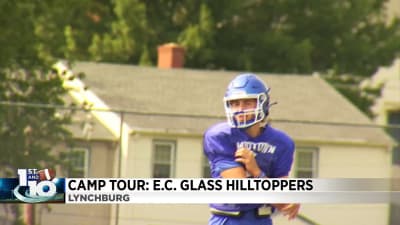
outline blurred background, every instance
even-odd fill
[[[107,177],[162,178],[209,177],[209,165],[202,152],[202,136],[205,130],[214,123],[225,120],[222,99],[227,83],[239,73],[247,71],[257,73],[271,88],[271,99],[279,103],[272,107],[268,122],[292,136],[296,143],[296,154],[290,177],[309,178],[384,178],[396,180],[400,178],[400,0],[339,0],[335,1],[299,0],[213,0],[160,0],[156,1],[136,0],[46,0],[1,1],[0,74],[0,177],[16,177],[17,168],[56,168],[57,177]],[[157,225],[206,224],[209,217],[208,205],[148,204],[124,205],[1,204],[0,224],[9,225],[97,224],[112,225],[136,224]],[[383,204],[304,204],[298,217],[292,222],[277,213],[274,217],[275,224],[308,224],[337,225],[350,224],[393,225],[400,224],[400,204],[394,201]]]

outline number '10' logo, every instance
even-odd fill
[[[25,197],[28,194],[30,198],[31,197],[41,196],[42,197],[49,197],[53,196],[57,193],[57,189],[55,184],[52,181],[48,180],[42,180],[41,182],[37,173],[36,169],[18,169],[17,171],[19,178],[19,186],[24,187],[29,187],[29,194],[25,193]]]

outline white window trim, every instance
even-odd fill
[[[156,139],[158,140],[153,140],[152,147],[152,155],[151,172],[151,176],[154,177],[154,170],[155,158],[156,146],[159,145],[166,145],[170,147],[171,157],[169,162],[170,168],[170,172],[169,170],[170,176],[168,177],[173,178],[174,178],[176,174],[176,141],[174,140],[160,140]]]
[[[296,148],[296,155],[300,152],[311,152],[312,154],[312,166],[311,170],[312,176],[311,178],[317,178],[319,175],[319,148],[315,147],[300,146]],[[295,157],[294,168],[294,173],[293,175],[297,177],[296,175],[298,171],[299,168],[298,165],[297,157]]]
[[[85,147],[78,146],[76,147],[72,147],[71,150],[73,152],[84,152],[84,168],[83,177],[89,177],[90,160],[89,159],[90,155],[90,151],[89,148]]]
[[[396,146],[393,148],[392,157],[392,164],[395,165],[400,165],[400,154],[398,151],[400,150],[400,146]],[[394,115],[398,116],[399,114],[400,116],[400,108],[398,109],[391,109],[386,111],[386,124],[389,124],[393,122],[391,121],[389,121],[391,116]],[[387,134],[391,136],[394,140],[400,143],[400,138],[396,138],[395,135],[390,132],[392,131],[386,130]],[[398,124],[396,123],[395,123],[396,125]],[[395,133],[397,134],[396,131]]]

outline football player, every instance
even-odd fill
[[[270,88],[256,75],[247,73],[239,75],[230,82],[223,99],[227,118],[227,122],[219,123],[211,127],[205,132],[203,142],[204,153],[208,158],[211,170],[211,176],[215,178],[284,178],[288,177],[292,164],[295,146],[293,140],[284,132],[270,126],[266,121],[271,104],[269,94]],[[239,225],[262,224],[268,225],[273,224],[270,215],[276,208],[290,219],[295,218],[300,208],[300,204],[210,204],[211,217],[209,221],[209,225],[224,225],[235,224]]]

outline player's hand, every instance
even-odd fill
[[[297,215],[299,211],[300,207],[300,204],[296,203],[291,203],[293,204],[273,204],[273,206],[279,210],[284,216],[288,216],[288,218],[289,220],[294,219]]]
[[[252,175],[253,177],[257,177],[261,174],[261,170],[258,165],[255,158],[255,154],[250,150],[246,148],[239,148],[235,153],[235,161],[238,162],[242,163],[245,167],[246,171]]]

